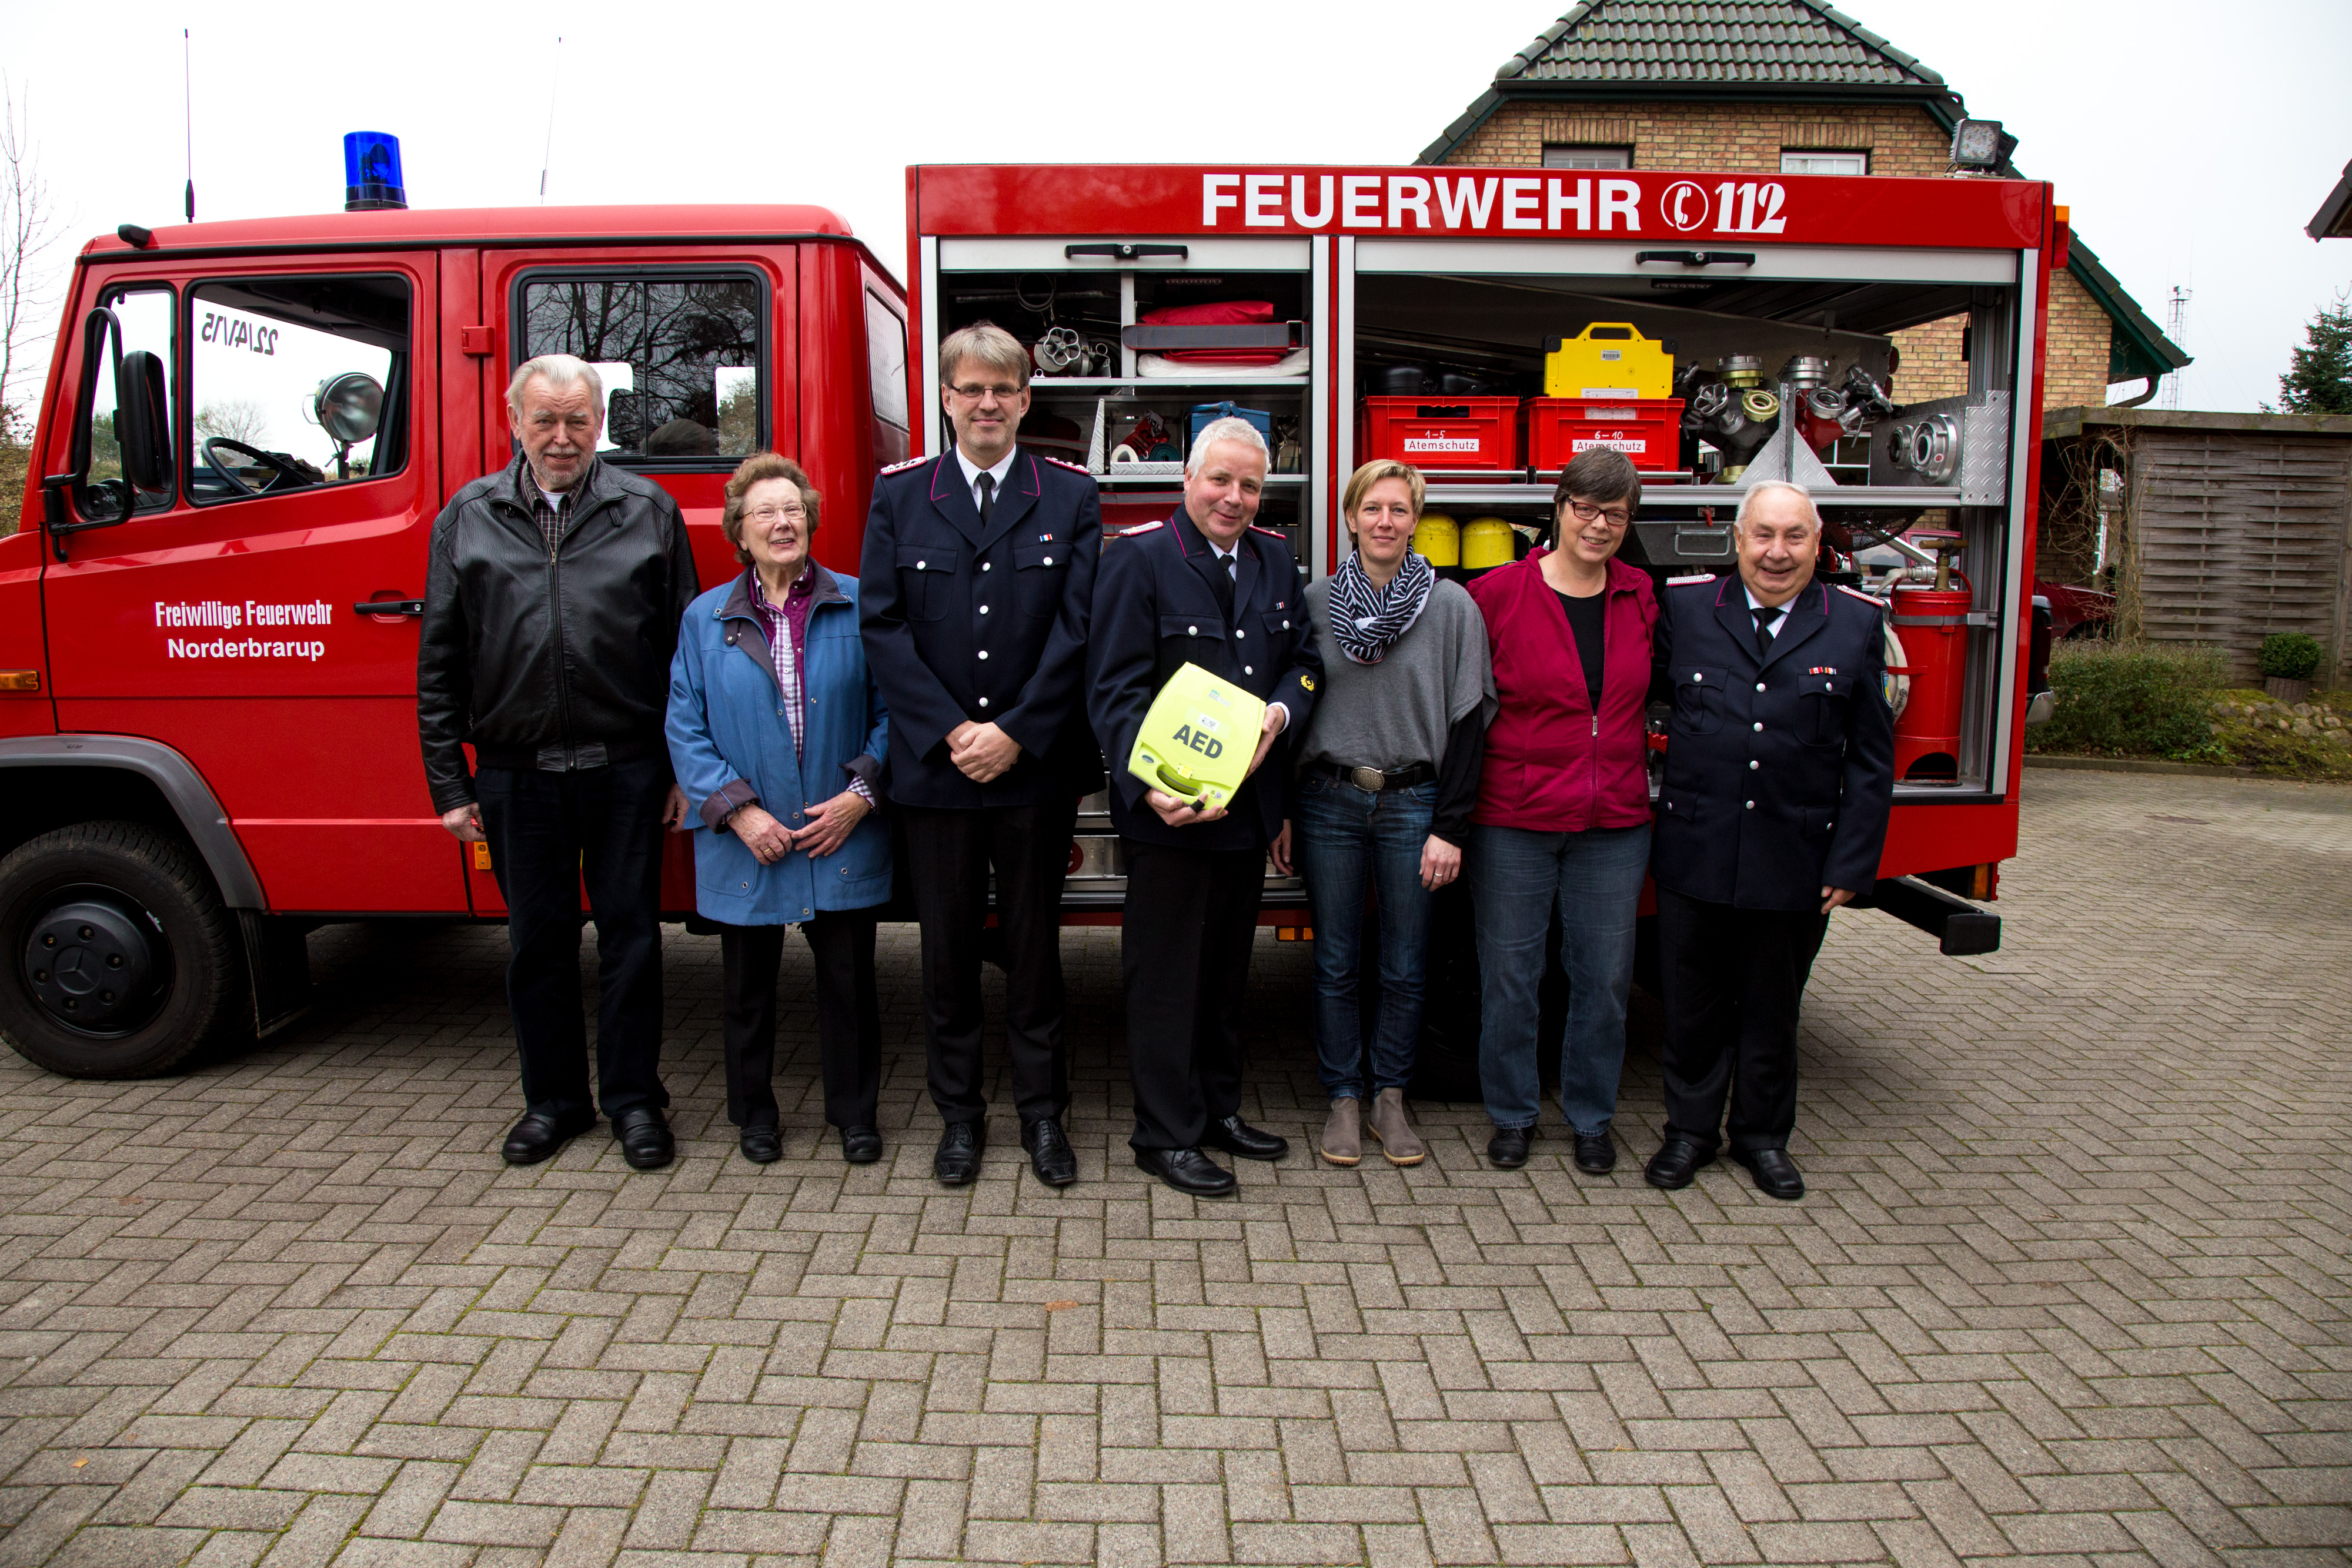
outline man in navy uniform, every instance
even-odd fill
[[[1812,581],[1822,522],[1805,490],[1770,480],[1748,489],[1735,524],[1738,575],[1670,580],[1654,640],[1657,688],[1672,694],[1673,710],[1653,857],[1663,977],[1664,1141],[1644,1172],[1651,1186],[1679,1189],[1716,1155],[1727,1098],[1729,1150],[1766,1195],[1790,1201],[1803,1196],[1803,1178],[1786,1151],[1797,1108],[1796,1033],[1801,999],[1832,911],[1874,886],[1891,806],[1893,732],[1884,692],[1882,605],[1868,594]]]
[[[878,479],[864,538],[860,577],[861,624],[867,658],[892,716],[887,792],[900,818],[921,939],[929,1091],[945,1124],[933,1165],[941,1184],[961,1186],[978,1175],[986,1137],[981,958],[992,867],[1006,976],[1006,1028],[1013,1093],[1035,1175],[1056,1187],[1076,1179],[1076,1161],[1062,1124],[1068,1097],[1058,913],[1078,800],[1101,776],[1080,687],[1101,530],[1097,486],[1085,471],[1017,445],[1016,430],[1030,403],[1027,354],[1010,334],[984,323],[950,333],[940,347],[941,402],[957,435],[953,451],[888,468]]]
[[[1136,1124],[1130,1142],[1139,1166],[1194,1197],[1232,1193],[1235,1178],[1202,1152],[1203,1142],[1242,1157],[1276,1161],[1287,1152],[1286,1140],[1248,1125],[1239,1115],[1242,1061],[1240,1025],[1268,845],[1280,829],[1292,737],[1304,734],[1323,670],[1300,599],[1301,577],[1282,535],[1254,527],[1270,460],[1265,439],[1248,421],[1229,417],[1210,423],[1192,444],[1181,506],[1168,522],[1142,524],[1106,541],[1087,664],[1089,713],[1111,769],[1110,813],[1122,840],[1129,883],[1121,942]],[[1268,702],[1251,774],[1226,808],[1197,810],[1126,770],[1149,706],[1163,685],[1187,662]]]

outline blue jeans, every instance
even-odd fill
[[[1309,896],[1315,934],[1317,1045],[1321,1079],[1330,1097],[1370,1098],[1364,1092],[1360,994],[1367,884],[1376,893],[1379,910],[1377,1021],[1371,1051],[1373,1092],[1404,1086],[1412,1074],[1423,1010],[1431,894],[1420,882],[1421,856],[1430,834],[1436,788],[1433,781],[1407,789],[1371,793],[1318,772],[1301,777],[1294,828],[1294,852]]]
[[[1532,1127],[1540,1118],[1538,988],[1544,975],[1548,925],[1556,910],[1562,929],[1561,961],[1571,988],[1561,1041],[1560,1105],[1570,1128],[1584,1134],[1602,1134],[1613,1117],[1624,1049],[1626,1009],[1635,955],[1636,914],[1649,856],[1651,826],[1549,833],[1481,824],[1475,827],[1468,868],[1482,985],[1481,1080],[1487,1113],[1497,1128]]]

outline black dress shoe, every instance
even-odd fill
[[[1065,1186],[1075,1181],[1077,1173],[1075,1153],[1056,1118],[1044,1117],[1024,1124],[1022,1139],[1031,1156],[1034,1170],[1039,1181],[1052,1187]]]
[[[873,1163],[879,1159],[883,1151],[882,1138],[877,1129],[872,1126],[859,1125],[842,1129],[840,1135],[843,1157],[846,1163],[859,1165]]]
[[[673,1135],[661,1111],[650,1106],[639,1106],[622,1112],[613,1118],[613,1130],[627,1163],[635,1169],[648,1170],[662,1168],[671,1163],[675,1153]]]
[[[1652,1186],[1668,1190],[1685,1188],[1692,1183],[1698,1169],[1713,1162],[1715,1154],[1686,1139],[1677,1137],[1668,1139],[1648,1162],[1643,1177]]]
[[[985,1126],[981,1122],[954,1122],[945,1125],[935,1152],[934,1173],[938,1182],[950,1186],[970,1184],[980,1171],[985,1141]]]
[[[739,1144],[741,1154],[746,1160],[758,1164],[773,1163],[781,1158],[782,1143],[779,1127],[772,1124],[747,1125],[740,1130]]]
[[[526,1166],[542,1162],[554,1155],[568,1139],[593,1126],[595,1119],[593,1113],[569,1120],[541,1113],[530,1113],[522,1117],[511,1129],[501,1149],[502,1157],[509,1165]]]
[[[1588,1174],[1603,1175],[1613,1170],[1617,1156],[1616,1145],[1606,1129],[1598,1134],[1589,1134],[1579,1132],[1574,1134],[1574,1163],[1579,1170]]]
[[[1732,1157],[1750,1170],[1755,1187],[1766,1195],[1783,1201],[1792,1201],[1801,1198],[1805,1190],[1802,1176],[1784,1149],[1767,1148],[1750,1151],[1735,1151]]]
[[[1236,1114],[1211,1124],[1205,1132],[1204,1142],[1237,1156],[1263,1161],[1278,1161],[1288,1153],[1287,1139],[1250,1126]]]
[[[1232,1195],[1236,1185],[1234,1176],[1210,1160],[1200,1149],[1143,1149],[1134,1152],[1137,1167],[1156,1176],[1173,1189],[1196,1197],[1216,1197]]]
[[[1525,1166],[1528,1157],[1530,1141],[1536,1134],[1536,1129],[1532,1126],[1518,1128],[1498,1128],[1490,1139],[1486,1153],[1490,1163],[1497,1169],[1517,1169]]]

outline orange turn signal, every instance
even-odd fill
[[[0,692],[16,692],[26,693],[37,692],[40,688],[40,675],[38,670],[0,670]]]

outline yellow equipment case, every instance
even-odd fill
[[[1549,398],[1665,399],[1672,396],[1674,357],[1659,340],[1643,338],[1632,324],[1595,322],[1573,338],[1554,338],[1548,340],[1544,371],[1544,395]]]

